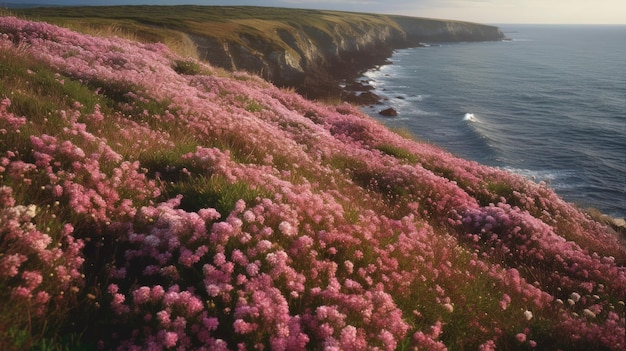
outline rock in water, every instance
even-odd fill
[[[378,113],[381,115],[390,117],[397,116],[398,113],[397,112],[394,108],[390,107],[389,108],[382,110]]]

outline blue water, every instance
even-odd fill
[[[367,72],[363,78],[376,88],[376,93],[387,99],[384,104],[395,108],[399,115],[394,120],[378,116],[376,112],[384,107],[365,108],[366,112],[382,120],[389,126],[409,129],[417,137],[440,146],[462,157],[545,181],[565,199],[582,207],[593,207],[616,217],[626,217],[626,26],[499,25],[510,41],[474,43],[432,44],[428,47],[400,50],[390,59],[392,63]]]

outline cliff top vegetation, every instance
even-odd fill
[[[309,25],[330,33],[333,25],[348,25],[354,23],[383,24],[400,29],[395,22],[391,21],[389,16],[381,15],[315,10],[274,8],[262,7],[198,6],[121,6],[99,7],[47,7],[19,10],[14,10],[17,14],[67,27],[77,31],[100,34],[110,33],[121,36],[127,36],[143,42],[157,42],[168,43],[180,40],[180,34],[192,34],[223,39],[221,40],[240,42],[242,35],[261,37],[268,42],[276,42],[280,41],[275,29],[286,28],[300,29]]]
[[[148,33],[142,33],[146,29],[156,30],[160,28],[175,29],[187,33],[209,36],[233,36],[232,26],[237,29],[234,33],[241,32],[271,34],[262,30],[286,26],[297,28],[312,26],[327,30],[334,25],[344,25],[351,23],[383,24],[397,29],[401,29],[395,19],[412,19],[427,27],[436,28],[443,23],[464,23],[459,21],[374,14],[325,10],[292,9],[248,6],[195,6],[191,5],[169,6],[143,6],[107,6],[67,7],[45,7],[26,9],[15,9],[14,13],[32,18],[66,26],[79,30],[89,26],[93,28],[104,28],[112,24],[126,28],[131,33],[136,33],[138,28],[142,28],[139,39],[154,40]],[[261,22],[264,26],[258,27]]]
[[[626,249],[614,233],[556,195],[546,184],[455,157],[439,148],[401,136],[347,104],[330,105],[315,103],[245,72],[230,73],[194,59],[180,56],[161,44],[82,34],[46,23],[0,16],[0,302],[0,349],[89,350],[251,349],[302,350],[512,349],[623,350],[625,345]]]

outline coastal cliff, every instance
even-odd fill
[[[261,76],[279,86],[295,88],[299,93],[311,98],[335,96],[339,93],[338,81],[355,78],[359,72],[386,61],[395,49],[417,46],[429,42],[474,41],[502,40],[504,36],[497,27],[465,22],[398,16],[314,10],[227,6],[111,6],[113,7],[44,8],[30,9],[18,12],[32,18],[37,18],[78,30],[98,33],[112,29],[114,35],[129,34],[131,38],[149,42],[163,42],[171,46],[187,45],[196,57],[230,71],[244,70]],[[186,41],[192,44],[180,44]]]
[[[353,78],[363,70],[384,62],[395,49],[418,46],[428,42],[492,41],[504,39],[503,34],[497,27],[465,22],[439,20],[411,17],[345,13],[329,11],[296,11],[297,22],[283,22],[263,23],[265,28],[250,34],[250,27],[244,22],[234,28],[234,36],[204,35],[190,35],[198,48],[200,57],[214,65],[231,70],[244,70],[255,73],[278,85],[294,87],[301,93],[313,98],[338,93],[337,80]]]
[[[398,16],[390,16],[390,18],[400,26],[405,33],[409,43],[432,42],[453,42],[476,41],[495,41],[504,39],[504,34],[500,31],[498,27],[493,26],[460,21],[444,20]]]

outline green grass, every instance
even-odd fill
[[[205,73],[200,65],[196,61],[186,60],[176,60],[173,69],[178,73],[184,75],[200,75]]]
[[[49,135],[55,135],[61,132],[66,125],[65,121],[58,117],[58,110],[70,110],[77,109],[76,102],[81,105],[77,108],[81,113],[93,111],[96,104],[107,104],[105,97],[94,94],[93,90],[77,81],[56,72],[34,60],[0,49],[0,99],[5,97],[11,99],[11,105],[7,110],[17,116],[28,116],[27,124],[20,128],[23,133],[17,134],[12,133],[0,139],[0,147],[10,147],[20,152],[27,161],[32,149],[29,134],[45,133]]]
[[[168,147],[154,148],[139,155],[138,159],[143,167],[147,169],[148,176],[155,176],[157,172],[161,180],[168,182],[178,182],[187,178],[183,173],[183,168],[186,168],[190,171],[194,171],[191,165],[185,160],[181,158],[182,155],[195,151],[198,145],[196,141],[192,139],[185,140],[181,138],[173,147]]]
[[[94,344],[87,343],[83,340],[81,340],[81,336],[77,334],[71,334],[71,335],[58,338],[45,338],[40,341],[31,347],[29,351],[90,351],[97,350],[97,348]]]
[[[382,17],[382,16],[359,13],[352,13],[332,11],[245,6],[195,6],[191,5],[173,6],[144,6],[95,6],[73,7],[43,7],[13,11],[18,14],[45,19],[64,18],[76,18],[80,19],[89,18],[131,20],[139,23],[176,28],[184,28],[184,23],[192,22],[227,22],[235,20],[247,20],[252,19],[256,20],[275,21],[292,24],[312,24],[335,20],[341,20],[347,18],[359,18]],[[181,17],[186,20],[181,22]]]
[[[352,24],[373,24],[401,29],[398,25],[387,16],[359,13],[246,6],[185,6],[121,6],[49,7],[14,10],[16,15],[35,20],[41,20],[89,34],[102,35],[116,35],[146,42],[162,42],[172,47],[181,42],[181,37],[189,34],[224,40],[244,45],[247,39],[263,38],[265,44],[274,49],[282,48],[288,51],[294,51],[278,35],[277,30],[298,31],[312,30],[325,36],[333,36],[337,25],[350,29]],[[188,43],[173,51],[184,52],[193,57],[194,43]]]
[[[241,199],[245,201],[247,205],[252,205],[256,202],[258,198],[269,197],[270,193],[262,189],[252,187],[245,182],[239,181],[232,183],[222,176],[216,175],[195,177],[183,182],[171,183],[166,187],[166,194],[169,199],[179,194],[183,196],[180,207],[187,211],[197,211],[204,208],[215,208],[225,219],[235,206],[236,202]]]
[[[5,96],[10,98],[12,102],[11,111],[17,115],[24,115],[41,120],[60,108],[73,106],[75,102],[80,102],[85,110],[92,110],[95,105],[102,102],[100,97],[94,94],[92,90],[81,83],[59,74],[33,60],[18,56],[8,51],[0,51],[0,96]]]
[[[252,113],[264,111],[265,107],[256,101],[247,97],[242,95],[235,98],[235,100],[241,103],[245,110]]]
[[[377,145],[376,149],[386,154],[402,160],[406,160],[408,163],[413,164],[417,163],[418,158],[408,150],[389,144],[382,144],[378,146]]]

